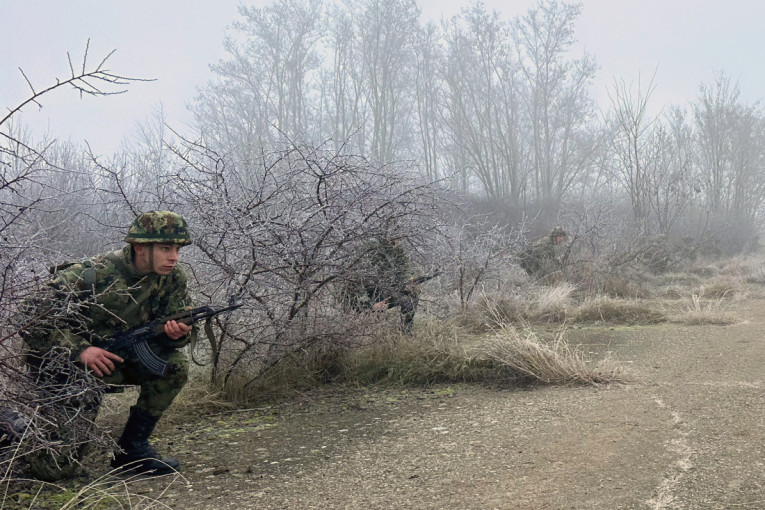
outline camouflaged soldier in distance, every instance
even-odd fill
[[[556,247],[558,246],[557,237],[567,237],[566,231],[560,226],[553,228],[550,234],[528,245],[520,254],[518,258],[519,265],[526,271],[528,275],[537,277],[546,275],[559,270],[561,265],[556,252]]]
[[[405,332],[411,332],[419,298],[419,290],[415,285],[411,289],[406,287],[413,277],[413,272],[409,258],[404,250],[395,240],[387,239],[373,241],[367,248],[368,272],[360,281],[350,282],[343,290],[342,299],[345,307],[356,312],[370,311],[376,303],[384,302],[387,309],[399,307],[401,318],[401,326]]]

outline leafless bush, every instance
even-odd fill
[[[652,235],[633,223],[614,202],[603,199],[593,203],[569,208],[563,214],[563,220],[569,234],[569,245],[564,272],[566,279],[576,284],[581,293],[591,296],[604,294],[616,297],[646,298],[651,296],[651,286],[656,276],[670,272],[676,273],[692,264],[696,255],[696,244],[689,238]]]
[[[70,209],[86,178],[79,167],[81,160],[69,147],[48,143],[34,143],[27,132],[13,123],[15,118],[26,106],[39,106],[43,96],[61,88],[73,88],[81,95],[103,96],[125,92],[123,87],[136,80],[112,73],[106,67],[108,56],[93,66],[89,61],[86,47],[81,66],[75,67],[69,57],[71,75],[39,90],[21,73],[30,88],[29,98],[12,108],[0,119],[0,387],[2,391],[0,407],[16,411],[27,426],[22,439],[13,448],[5,448],[2,454],[0,478],[5,481],[11,476],[21,457],[28,461],[36,455],[51,454],[66,457],[80,445],[100,438],[91,433],[92,428],[77,416],[79,407],[61,405],[63,399],[88,400],[99,397],[93,391],[94,385],[78,370],[73,370],[54,354],[46,366],[58,371],[58,388],[48,387],[34,382],[20,358],[21,349],[16,318],[20,303],[29,298],[47,277],[47,265],[60,254],[61,241],[75,245],[67,233],[77,231],[76,216],[81,207]],[[85,424],[84,428],[72,427],[72,436],[57,436],[58,424],[75,421]]]
[[[706,283],[701,286],[700,293],[701,297],[715,299],[730,298],[743,293],[743,279],[727,276],[719,276]]]
[[[446,264],[445,271],[452,279],[450,287],[456,292],[459,300],[459,309],[464,312],[479,290],[494,287],[495,289],[503,287],[503,275],[513,263],[513,256],[522,245],[522,229],[514,230],[497,225],[488,224],[480,218],[457,221],[448,231],[446,248],[441,255]]]
[[[215,378],[225,383],[236,373],[251,382],[287,354],[314,345],[360,341],[356,319],[345,314],[338,299],[346,282],[372,277],[365,262],[371,240],[397,238],[420,268],[428,272],[433,264],[431,241],[443,233],[443,194],[436,186],[418,180],[404,169],[392,166],[376,167],[364,159],[308,146],[263,155],[259,168],[234,168],[223,158],[199,144],[188,143],[176,153],[186,164],[172,184],[194,231],[197,256],[192,269],[201,294],[213,300],[240,299],[246,304],[231,322],[217,321],[222,332],[210,353]]]

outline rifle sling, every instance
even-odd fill
[[[213,330],[212,327],[212,317],[210,317],[205,320],[204,327],[205,334],[209,342],[211,350],[211,362],[214,363],[217,358],[217,348]],[[191,350],[190,348],[192,362],[199,366],[205,366],[206,364],[199,361],[195,356],[197,338],[192,341]]]

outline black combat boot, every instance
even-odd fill
[[[142,409],[134,406],[130,410],[130,415],[118,444],[124,452],[118,454],[112,462],[112,467],[125,467],[141,473],[151,471],[153,475],[167,474],[179,470],[179,462],[171,458],[162,458],[149,443],[148,440],[154,429],[158,419]]]
[[[0,447],[6,447],[17,442],[23,437],[27,430],[31,425],[31,421],[23,415],[9,408],[0,409]]]

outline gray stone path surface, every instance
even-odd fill
[[[402,390],[323,390],[281,406],[271,422],[268,408],[229,412],[180,421],[170,419],[160,430],[160,447],[179,456],[188,485],[179,480],[166,489],[166,480],[153,480],[140,489],[157,495],[172,508],[201,509],[531,509],[765,509],[765,300],[753,298],[733,304],[739,323],[728,326],[687,326],[675,324],[629,328],[583,328],[569,331],[568,339],[598,357],[608,352],[629,369],[635,380],[629,384],[592,387],[540,387],[524,390],[464,385]]]

